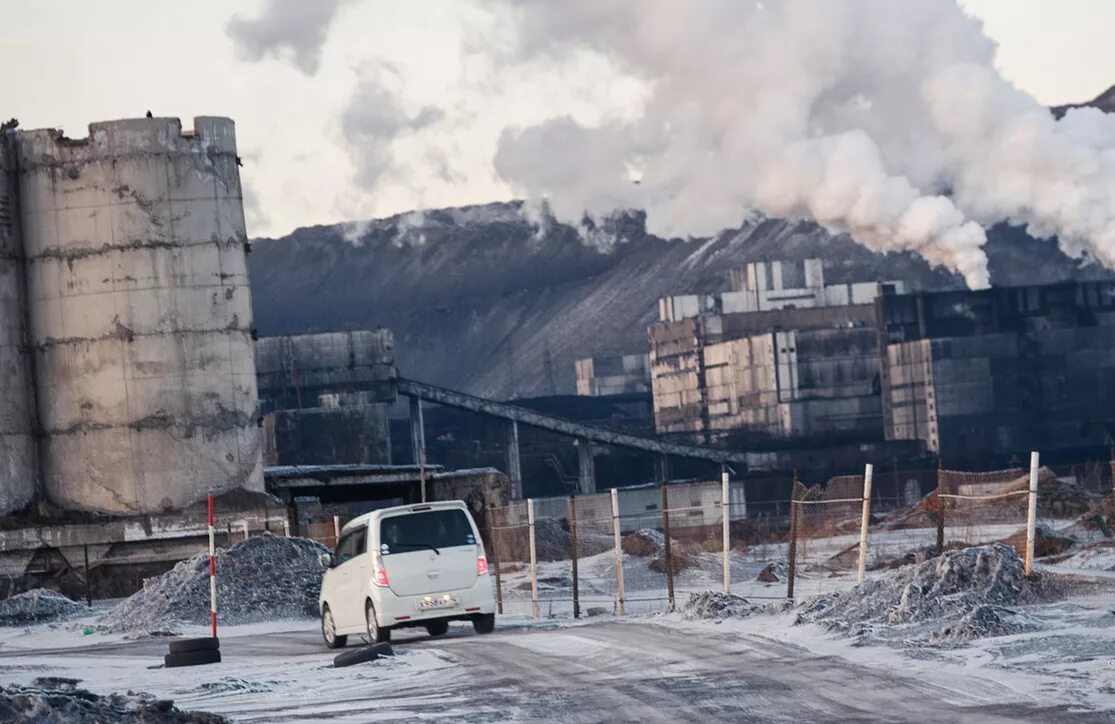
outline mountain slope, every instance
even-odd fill
[[[646,234],[641,217],[633,214],[614,223],[612,243],[589,246],[571,228],[551,223],[542,235],[521,213],[517,202],[408,214],[369,223],[356,244],[346,241],[341,226],[302,228],[284,238],[256,240],[250,262],[256,322],[262,335],[384,326],[394,330],[400,374],[478,394],[502,398],[572,392],[574,388],[573,360],[585,356],[646,351],[646,328],[655,318],[659,296],[727,290],[730,270],[753,260],[824,258],[830,282],[903,279],[915,288],[928,289],[961,286],[957,276],[929,268],[921,259],[905,254],[878,255],[842,236],[834,236],[812,224],[774,220],[756,221],[706,240],[665,240]],[[1015,228],[993,228],[988,249],[994,283],[1000,284],[1037,283],[1107,274],[1103,269],[1080,266],[1060,253],[1052,242],[1034,240]]]

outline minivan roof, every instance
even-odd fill
[[[466,504],[460,500],[444,501],[411,504],[380,509],[363,514],[346,523],[342,528],[342,532],[365,525],[389,515],[394,515],[411,512],[415,513],[436,510],[461,509],[469,512]]]

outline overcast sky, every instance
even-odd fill
[[[235,15],[248,20],[259,15],[263,0],[201,0],[156,2],[143,0],[0,0],[1,116],[18,118],[23,128],[60,127],[70,136],[84,137],[89,121],[156,114],[181,117],[188,128],[194,115],[225,115],[236,119],[248,198],[249,234],[282,235],[299,226],[381,216],[416,208],[455,205],[508,198],[509,192],[492,168],[496,140],[503,128],[532,124],[567,114],[584,123],[625,114],[645,90],[591,55],[548,65],[500,62],[510,42],[508,20],[479,0],[346,0],[317,58],[310,51],[253,59],[231,40],[229,27]],[[963,7],[984,21],[986,33],[998,44],[997,66],[1006,78],[1047,105],[1088,100],[1115,82],[1115,45],[1109,41],[1115,22],[1113,0],[962,0]],[[381,133],[391,133],[390,145],[375,142]],[[392,129],[402,119],[406,132]]]

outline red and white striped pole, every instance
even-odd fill
[[[211,492],[208,496],[208,525],[209,547],[210,590],[211,608],[211,630],[213,639],[217,637],[217,594],[215,560],[215,539],[214,516],[214,499]]]

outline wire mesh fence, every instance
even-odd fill
[[[829,588],[833,578],[858,572],[860,555],[865,490],[865,475],[846,475],[831,478],[823,484],[808,486],[800,481],[795,481],[793,496],[793,530],[794,542],[793,557],[795,582],[790,594],[814,594]]]
[[[1034,458],[1030,471],[1019,467],[990,471],[932,470],[879,472],[867,464],[863,474],[834,476],[811,484],[797,479],[720,480],[618,489],[594,495],[514,501],[478,517],[502,612],[537,617],[563,617],[664,612],[683,605],[690,594],[711,590],[735,593],[750,599],[801,598],[849,586],[872,572],[926,560],[944,550],[999,541],[1011,544],[1026,561],[1057,562],[1071,545],[1112,539],[1108,513],[1115,514],[1114,464],[1101,463],[1040,467]],[[333,547],[337,530],[348,518],[339,516],[303,525],[302,534]],[[760,497],[749,501],[748,490]]]

